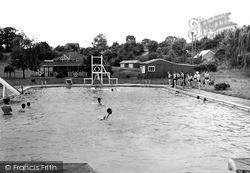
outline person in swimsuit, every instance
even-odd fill
[[[184,88],[185,81],[184,83],[185,76],[183,72],[181,70],[180,77],[181,80],[180,81],[181,84],[179,85],[183,86],[183,90]]]
[[[177,80],[177,76],[175,72],[173,74],[173,87],[176,88]]]
[[[196,88],[197,84],[197,72],[196,72],[193,77],[194,85]]]
[[[201,77],[198,71],[197,70],[196,75],[198,87],[199,91],[200,90],[201,84]]]
[[[9,106],[10,99],[8,98],[4,98],[3,101],[5,105],[1,107],[1,108],[4,113],[4,115],[12,115],[12,112],[11,114],[12,110],[12,109],[10,105]]]
[[[171,87],[172,74],[168,71],[168,77],[169,87]]]
[[[187,75],[188,89],[189,87],[192,88],[193,77],[188,74]]]
[[[205,83],[206,87],[208,85],[210,80],[208,71],[206,71],[204,75]]]
[[[176,81],[176,85],[179,86],[180,86],[180,74],[178,73],[175,75],[177,76]]]

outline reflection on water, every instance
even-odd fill
[[[49,88],[51,89],[31,90],[30,94],[17,97],[12,103],[13,115],[8,117],[0,115],[0,160],[51,160],[69,162],[88,162],[101,172],[197,172],[206,171],[221,172],[227,170],[227,159],[233,157],[250,157],[250,124],[249,113],[216,104],[209,102],[205,104],[197,99],[179,94],[172,93],[164,89],[142,88],[121,88],[117,91],[104,90],[99,91],[83,88]],[[96,117],[105,115],[108,107],[112,107],[113,113],[107,121],[99,121]],[[21,103],[31,101],[31,108],[27,109],[25,113],[18,113]],[[104,106],[98,106],[96,97],[101,97]]]

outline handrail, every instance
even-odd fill
[[[17,89],[11,85],[6,81],[0,77],[0,82],[3,86],[3,99],[5,96],[5,88],[9,89],[9,90],[15,94],[17,94],[18,95],[22,93]]]

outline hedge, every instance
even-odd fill
[[[207,64],[201,64],[195,67],[194,70],[197,71],[201,71],[199,72],[205,71],[216,72],[217,70],[217,64],[214,62]]]

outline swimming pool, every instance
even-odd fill
[[[59,87],[44,89],[31,89],[28,94],[16,97],[12,106],[14,110],[13,116],[0,116],[0,160],[15,161],[30,160],[76,162],[88,162],[99,172],[203,172],[227,172],[227,159],[234,157],[249,157],[250,153],[250,124],[249,113],[209,102],[205,104],[197,99],[163,89],[127,87],[118,88],[119,91],[111,91],[108,87],[101,90],[95,90],[88,88],[78,87],[70,88]],[[98,116],[105,115],[108,107],[113,108],[113,113],[107,121],[99,121]],[[27,109],[25,113],[18,113],[17,110],[21,108],[21,103],[31,101],[31,108]],[[97,105],[97,97],[101,97],[104,106]]]

